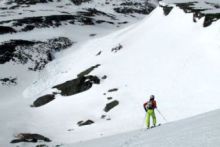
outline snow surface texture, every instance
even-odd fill
[[[94,39],[64,51],[56,55],[57,59],[47,65],[45,69],[38,73],[34,73],[35,77],[28,75],[23,75],[25,70],[14,69],[12,64],[10,70],[8,66],[3,68],[13,73],[20,73],[23,78],[21,84],[16,87],[10,87],[11,93],[8,93],[8,87],[1,87],[2,101],[0,105],[1,115],[0,124],[6,124],[1,126],[0,146],[13,146],[8,144],[13,138],[13,134],[25,132],[42,134],[50,138],[53,142],[47,145],[54,146],[60,144],[71,144],[75,142],[101,137],[143,128],[145,127],[144,123],[145,115],[142,106],[143,102],[146,101],[151,94],[155,94],[158,104],[158,108],[170,122],[220,108],[220,103],[219,98],[220,74],[219,61],[220,50],[219,37],[220,39],[219,21],[214,22],[210,27],[203,28],[203,18],[196,23],[192,22],[192,14],[186,14],[180,9],[175,7],[168,16],[164,16],[162,8],[157,8],[151,15],[140,22],[106,36]],[[51,88],[56,85],[72,79],[76,78],[78,74],[88,68],[98,64],[102,65],[93,70],[90,74],[100,77],[107,75],[107,79],[101,81],[101,85],[94,85],[90,90],[76,95],[65,97],[60,95],[56,95],[56,99],[48,104],[38,108],[30,108],[29,106],[40,96],[54,92],[60,92]],[[113,97],[113,100],[118,100],[120,104],[107,113],[103,110],[105,106],[109,101],[106,97]],[[77,121],[92,119],[95,123],[89,126],[79,127]],[[165,131],[175,127],[185,125],[184,121],[173,125],[168,124],[161,127],[161,131]],[[138,134],[140,132],[136,132],[124,136],[125,141],[131,136]],[[158,123],[165,123],[163,119],[157,113]],[[152,131],[152,135],[156,134],[160,131],[159,127]],[[26,143],[20,143],[19,146],[33,146],[32,144]],[[119,90],[111,93],[107,90],[117,88]],[[102,119],[101,115],[106,115],[106,118]],[[186,120],[186,124],[190,124],[190,120]],[[141,138],[148,134],[141,134]],[[97,55],[101,50],[101,55]],[[119,49],[119,45],[123,46]]]
[[[129,132],[109,137],[94,140],[85,142],[77,143],[78,144],[65,145],[65,147],[104,147],[102,146],[109,147],[177,147],[175,146],[182,147],[218,147],[220,143],[220,134],[219,136],[220,129],[219,125],[220,121],[219,117],[220,111],[216,109],[216,111],[211,112],[191,118],[171,123],[168,123],[153,129],[148,130],[144,129],[136,131]]]

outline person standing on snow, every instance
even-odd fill
[[[143,104],[145,105],[143,105],[146,112],[147,113],[146,118],[146,122],[147,128],[150,128],[150,117],[152,117],[153,121],[154,128],[156,125],[156,116],[154,110],[155,109],[157,108],[157,103],[156,103],[154,95],[151,95],[150,98],[150,100],[145,103]]]

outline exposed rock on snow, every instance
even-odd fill
[[[53,54],[56,52],[69,47],[73,44],[68,38],[62,37],[58,37],[60,38],[49,39],[48,41],[44,42],[38,41],[18,40],[11,40],[0,44],[0,64],[3,64],[10,61],[13,61],[20,64],[26,64],[31,61],[31,65],[29,65],[29,69],[34,71],[43,69],[47,63],[53,60]]]
[[[5,21],[0,22],[0,25],[4,25],[11,24],[13,25],[11,27],[16,28],[16,31],[19,32],[25,32],[30,31],[36,28],[45,28],[54,27],[58,27],[65,24],[72,24],[79,23],[82,25],[94,25],[96,21],[96,20],[92,18],[79,15],[52,15],[50,16],[46,16],[28,17],[24,18]],[[8,26],[9,28],[10,26],[10,25]]]
[[[82,77],[87,75],[95,69],[99,67],[100,65],[101,64],[96,64],[98,65],[93,66],[78,74],[77,77]]]
[[[165,16],[169,15],[170,11],[171,12],[173,8],[174,7],[170,6],[165,5],[167,6],[160,5],[161,8],[162,6],[164,13]]]
[[[23,133],[18,134],[16,137],[15,135],[16,139],[12,140],[11,143],[15,143],[26,142],[31,142],[35,143],[39,141],[51,142],[52,141],[48,138],[42,135],[38,134]]]
[[[88,121],[80,121],[77,123],[79,127],[80,126],[90,125],[94,123],[94,121],[90,120],[86,120]]]
[[[8,78],[4,78],[0,79],[1,84],[7,86],[12,86],[13,84],[13,86],[17,85],[17,78],[9,77]]]
[[[86,2],[90,2],[92,0],[70,0],[76,5],[81,5],[81,4]]]
[[[119,5],[121,6],[119,7],[114,8],[114,9],[117,13],[130,14],[136,13],[143,14],[148,14],[156,7],[150,3],[149,3],[146,1],[145,3],[141,2],[137,2],[127,1],[128,2],[123,2]]]
[[[205,11],[210,9],[211,8],[199,7],[195,5],[199,2],[181,2],[179,3],[175,3],[175,5],[181,9],[186,13],[193,13],[193,21],[196,22],[197,20],[202,18],[203,17],[205,18],[203,24],[204,27],[208,27],[209,26],[214,22],[220,19],[220,13],[208,13]],[[220,7],[219,6],[219,5],[211,3],[205,3],[212,6],[216,8]],[[167,10],[168,9],[164,10],[167,11]],[[166,12],[165,13],[166,15]]]
[[[106,105],[104,109],[105,112],[108,112],[112,109],[118,105],[119,105],[119,101],[115,100],[107,104]]]
[[[14,33],[16,33],[16,30],[10,27],[4,26],[0,26],[0,34]]]
[[[107,97],[108,100],[112,100],[114,98],[112,97]]]
[[[77,14],[80,15],[84,16],[87,17],[85,16],[89,17],[100,16],[104,16],[108,17],[113,20],[117,20],[116,19],[115,17],[117,16],[110,14],[108,14],[104,12],[100,11],[95,8],[86,8],[88,9],[84,9],[84,11],[78,11]]]
[[[41,97],[34,101],[32,106],[30,107],[39,107],[44,105],[54,100],[55,99],[55,95],[51,94],[46,94],[48,95],[45,95]]]
[[[114,89],[109,89],[108,92],[113,92],[118,91],[118,88],[112,88]]]
[[[81,76],[75,79],[68,81],[65,82],[65,83],[54,86],[53,88],[56,88],[61,91],[61,95],[66,96],[68,96],[76,94],[87,90],[91,88],[93,84],[98,84],[100,83],[100,79],[96,76],[88,75],[90,76]]]
[[[25,6],[23,5],[27,6],[34,5],[40,3],[46,3],[55,1],[53,0],[8,0],[7,3],[7,5],[9,5],[13,4],[13,8],[12,6],[11,9],[16,8],[20,6]]]
[[[116,53],[124,47],[120,44],[116,47],[114,49],[113,47],[111,51],[115,53]]]

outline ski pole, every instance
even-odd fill
[[[158,109],[156,109],[158,112],[167,123],[167,120],[163,115]]]

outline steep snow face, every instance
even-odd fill
[[[211,112],[191,118],[171,123],[166,124],[154,129],[148,130],[141,130],[135,131],[113,136],[80,143],[68,145],[63,146],[76,147],[113,147],[111,146],[118,147],[146,147],[150,146],[159,147],[163,146],[164,147],[174,147],[178,146],[180,147],[193,146],[197,147],[202,146],[218,147],[220,143],[220,139],[219,135],[220,129],[218,124],[220,123],[219,115],[220,111],[219,110]]]
[[[88,0],[15,0],[0,0],[0,91],[1,95],[0,100],[0,116],[1,114],[0,124],[5,124],[0,127],[1,132],[0,139],[0,146],[12,146],[8,144],[12,139],[14,134],[17,134],[23,132],[39,132],[36,130],[31,130],[38,126],[42,126],[45,122],[34,122],[39,116],[39,120],[44,118],[42,115],[30,107],[36,99],[44,94],[41,90],[43,89],[31,91],[30,96],[26,96],[28,92],[24,92],[26,88],[36,84],[39,79],[44,79],[46,76],[47,70],[51,71],[55,68],[49,69],[48,67],[45,72],[41,72],[48,63],[56,59],[58,50],[59,52],[72,46],[67,52],[72,53],[79,49],[82,44],[93,38],[98,38],[130,25],[144,18],[146,14],[150,13],[155,6],[150,4],[149,5],[144,1],[138,1],[137,5],[135,0],[128,1]],[[59,121],[53,128],[53,129],[60,125]],[[43,84],[42,87],[48,86],[48,84]],[[71,120],[67,123],[76,123]],[[61,54],[57,56],[65,56],[66,54]],[[59,77],[64,82],[65,78]],[[45,88],[45,93],[48,91]],[[35,115],[34,119],[31,118]],[[51,80],[49,78],[47,82]],[[53,64],[56,65],[55,61]]]
[[[56,95],[56,99],[46,105],[28,111],[31,115],[30,123],[26,122],[26,128],[17,129],[21,132],[36,132],[47,135],[54,141],[53,144],[68,143],[95,138],[144,127],[144,111],[142,107],[143,102],[148,100],[149,95],[154,94],[158,103],[158,107],[168,121],[174,121],[219,108],[220,106],[218,86],[220,82],[219,45],[220,30],[219,29],[219,21],[213,22],[211,26],[204,28],[202,18],[195,24],[192,20],[192,14],[186,14],[181,9],[174,7],[170,14],[165,17],[162,8],[157,8],[149,17],[138,23],[119,31],[105,37],[94,39],[80,46],[77,51],[67,50],[57,56],[58,59],[48,65],[45,70],[39,74],[39,80],[25,90],[24,94],[29,101],[34,101],[37,97],[54,92],[59,93],[56,89],[50,89],[54,86],[76,78],[79,73],[92,66],[101,64],[89,74],[99,76],[101,80],[100,85],[94,85],[90,90],[76,95],[68,96]],[[104,111],[106,104],[115,100],[119,102],[117,106],[108,112]],[[80,127],[76,123],[90,119],[96,123],[88,126]],[[164,119],[157,113],[158,123],[164,123]],[[107,92],[111,88],[117,88],[119,91]],[[108,100],[107,97],[112,97],[112,100]],[[107,78],[101,79],[105,74]]]

